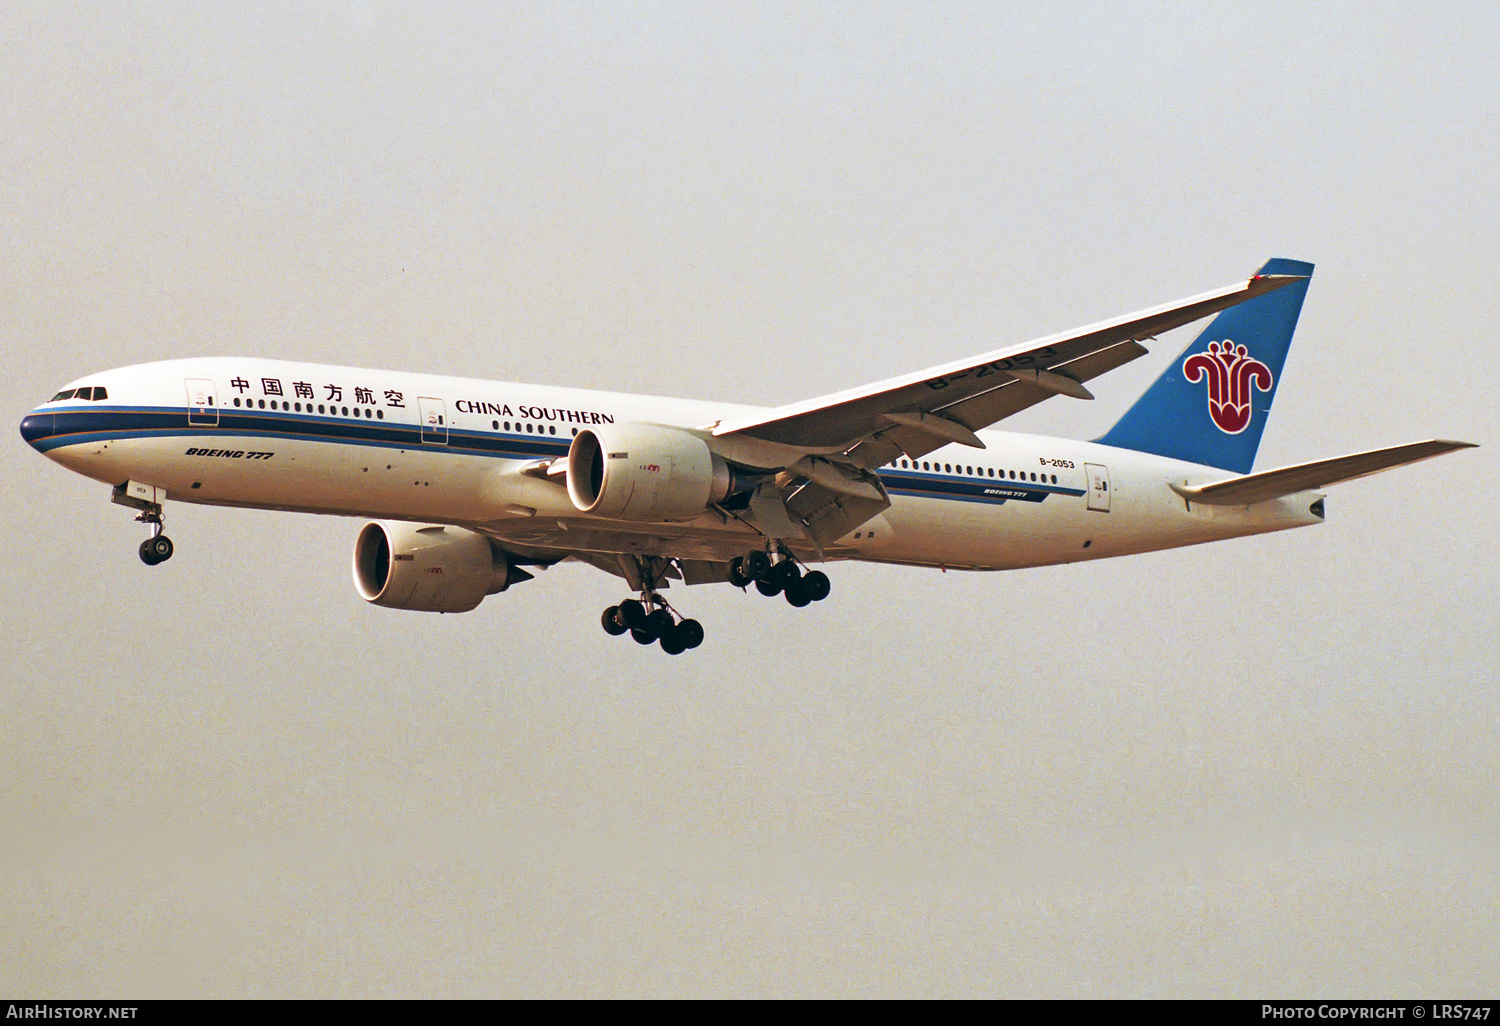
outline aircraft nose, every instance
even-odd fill
[[[55,428],[55,416],[51,413],[40,413],[34,410],[23,418],[20,425],[20,432],[23,438],[34,448],[40,452],[45,451],[44,442],[54,434]]]

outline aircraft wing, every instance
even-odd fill
[[[1368,451],[1235,477],[1199,486],[1172,485],[1173,490],[1190,501],[1213,505],[1247,505],[1348,481],[1464,448],[1475,447],[1475,443],[1447,440],[1430,440]]]
[[[1081,383],[1145,354],[1141,341],[1274,290],[1301,278],[1290,275],[1258,275],[1245,282],[1059,334],[849,390],[726,421],[713,427],[714,437],[737,436],[798,448],[860,469],[880,467],[901,454],[916,458],[953,441],[984,448],[974,432],[1056,394],[1091,399]]]

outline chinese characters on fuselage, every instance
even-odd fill
[[[466,399],[453,402],[453,408],[461,414],[476,414],[569,424],[597,425],[614,423],[614,415],[595,411],[523,405],[514,408],[509,404]],[[342,384],[326,383],[318,386],[306,381],[290,382],[294,397],[313,400],[317,386],[326,390],[325,401],[342,403],[346,389]],[[282,379],[262,376],[259,380],[261,396],[281,397],[286,395]],[[367,386],[355,386],[347,390],[353,394],[354,405],[378,406],[374,390]],[[387,389],[382,392],[386,408],[406,409],[405,394],[401,390]],[[229,383],[240,396],[253,389],[252,382],[237,374]]]

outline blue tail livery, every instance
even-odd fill
[[[1292,275],[1304,278],[1221,312],[1098,442],[1105,445],[1207,465],[1244,475],[1251,471],[1313,270],[1312,263],[1276,258],[1263,265],[1256,277]]]

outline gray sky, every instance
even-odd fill
[[[892,995],[1114,996],[1495,995],[1500,906],[1496,657],[1496,414],[1500,17],[1494,4],[993,5],[657,6],[43,4],[22,0],[1,7],[0,335],[12,432],[1,451],[16,521],[4,594],[0,735],[0,993],[31,996]],[[1321,528],[1097,564],[984,576],[836,565],[832,599],[802,611],[719,587],[673,596],[709,630],[705,647],[676,660],[602,635],[597,612],[624,594],[614,578],[563,567],[458,617],[381,610],[359,601],[348,578],[355,521],[170,506],[177,557],[152,571],[135,556],[143,529],[98,486],[37,457],[13,426],[62,382],[112,365],[198,354],[250,354],[771,404],[820,394],[1234,282],[1274,255],[1319,264],[1258,467],[1438,436],[1487,446],[1335,489]],[[1016,429],[1091,438],[1107,427],[1186,340],[1181,332],[1096,385],[1097,403],[1051,402],[1010,422]]]

